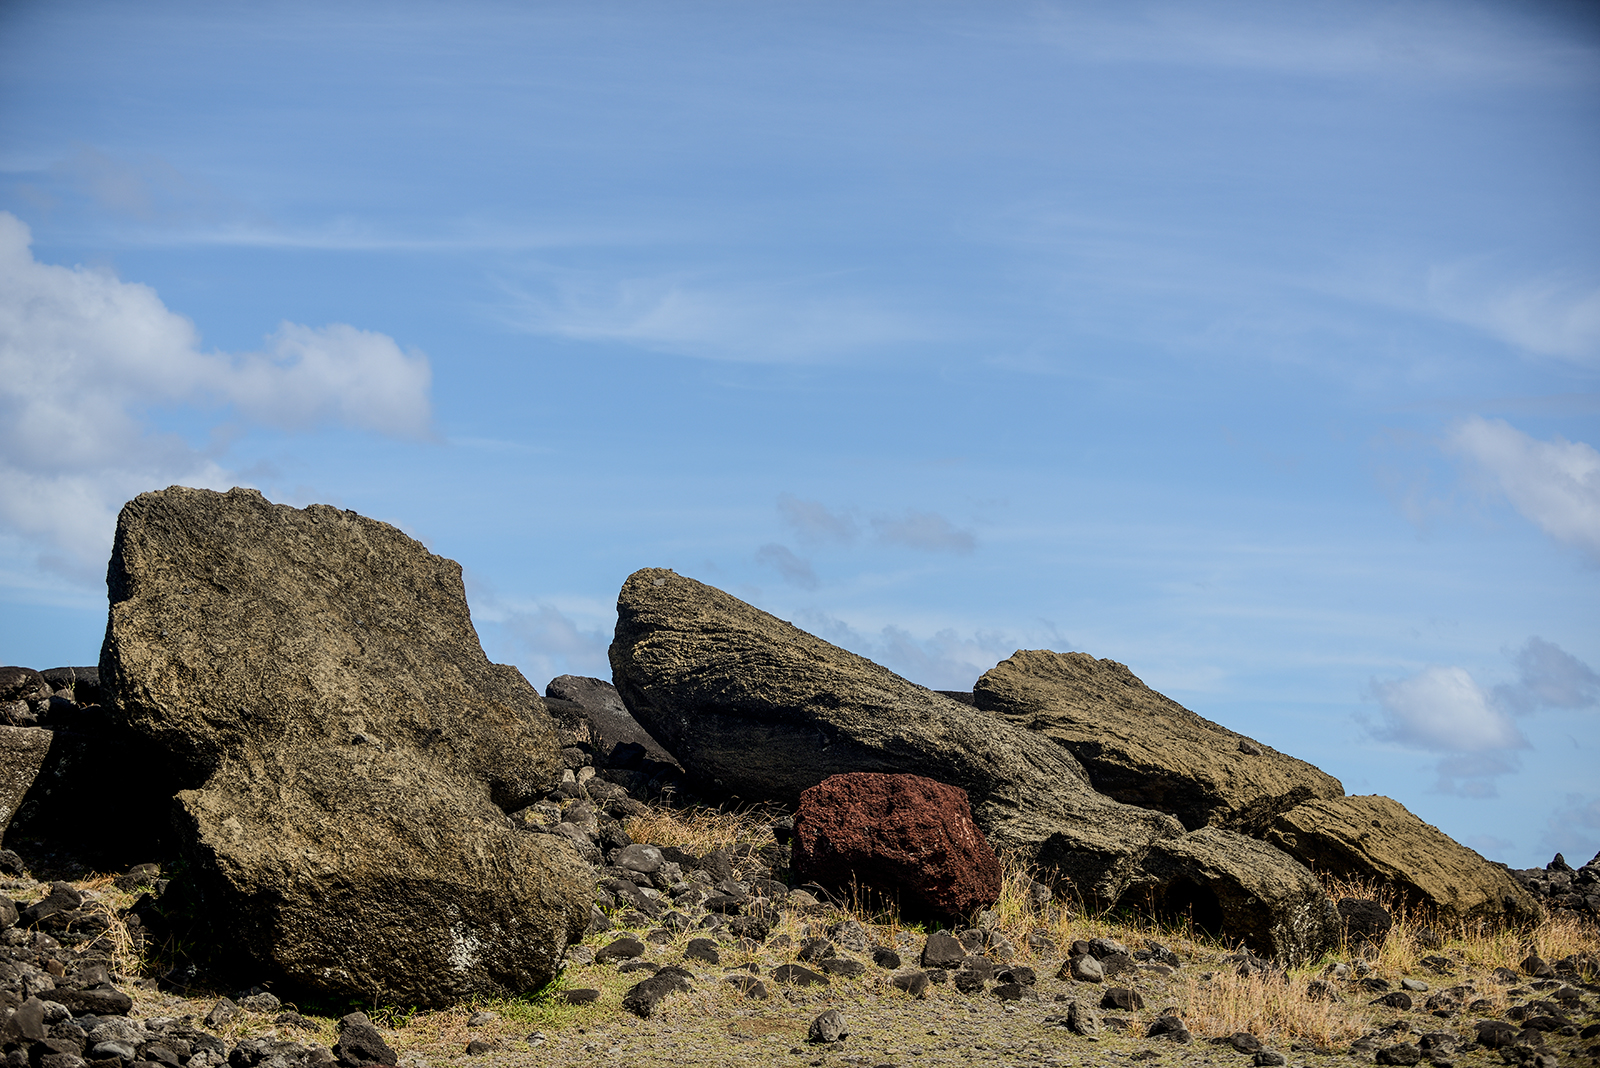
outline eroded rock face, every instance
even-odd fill
[[[614,681],[631,714],[673,753],[688,771],[743,799],[798,805],[801,793],[833,775],[860,772],[917,774],[967,791],[975,821],[995,849],[1008,849],[1068,876],[1088,901],[1114,902],[1130,884],[1152,842],[1181,835],[1183,829],[1173,817],[1116,803],[1094,792],[1078,762],[1049,739],[927,690],[712,587],[663,569],[644,569],[630,576],[619,595],[617,633],[610,650]]]
[[[907,916],[964,917],[993,904],[1000,894],[1001,870],[997,857],[973,821],[965,791],[920,776],[856,773],[834,776],[803,792],[795,821],[792,867],[798,880],[849,893],[853,884],[897,903]]]
[[[1506,870],[1460,844],[1386,796],[1370,795],[1307,802],[1278,817],[1267,832],[1266,839],[1309,866],[1352,878],[1387,884],[1416,904],[1437,911],[1444,920],[1530,923],[1540,914],[1537,903]]]
[[[1121,802],[1172,813],[1190,830],[1210,825],[1259,836],[1276,816],[1307,800],[1341,797],[1343,792],[1340,782],[1311,765],[1209,721],[1143,684],[1125,665],[1079,653],[1021,650],[983,675],[973,689],[976,707],[999,714],[1017,726],[1040,732],[1070,751],[1085,769],[1095,789]]]
[[[1302,864],[1267,843],[1215,827],[1205,827],[1176,840],[1157,843],[1145,865],[1152,882],[1152,893],[1159,912],[1175,917],[1187,911],[1198,927],[1244,941],[1250,949],[1287,965],[1307,961],[1338,945],[1342,929],[1338,909],[1314,874]]]
[[[219,917],[215,937],[300,986],[324,993],[434,1006],[471,994],[526,991],[549,981],[567,941],[579,939],[587,919],[590,877],[573,850],[553,836],[524,836],[503,814],[545,793],[561,776],[554,733],[539,696],[515,669],[487,662],[471,625],[458,564],[435,556],[391,526],[323,505],[299,510],[272,504],[253,490],[214,492],[176,487],[130,501],[119,517],[108,581],[112,607],[99,672],[118,719],[167,753],[178,795],[187,887],[201,914]]]

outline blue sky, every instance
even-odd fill
[[[963,687],[1016,648],[1076,649],[1116,660],[1202,714],[1322,765],[1353,793],[1384,792],[1490,856],[1518,866],[1600,850],[1600,286],[1600,27],[1585,5],[1519,3],[1141,3],[47,4],[11,1],[0,21],[0,661],[41,667],[95,661],[104,624],[104,569],[116,509],[135,493],[168,485],[254,485],[281,503],[329,502],[389,521],[462,564],[485,648],[541,686],[561,672],[604,675],[616,590],[634,568],[664,565],[721,587],[933,687]]]

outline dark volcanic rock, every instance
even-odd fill
[[[1379,902],[1368,899],[1346,897],[1338,900],[1337,905],[1347,940],[1354,947],[1365,945],[1381,948],[1393,925],[1393,917]]]
[[[1363,881],[1389,885],[1415,905],[1434,911],[1448,922],[1508,921],[1520,924],[1536,920],[1541,912],[1535,899],[1502,867],[1492,863],[1408,811],[1400,803],[1386,797],[1373,795],[1309,801],[1279,816],[1266,834],[1267,840],[1317,870]]]
[[[590,732],[593,746],[604,762],[608,762],[618,746],[634,744],[643,748],[643,759],[679,766],[677,761],[628,711],[613,684],[600,679],[569,675],[564,675],[551,680],[545,689],[546,698],[565,702],[581,710]]]
[[[367,1016],[359,1012],[350,1014],[340,1019],[338,1040],[333,1049],[334,1055],[344,1068],[369,1068],[373,1066],[394,1066],[397,1062],[397,1054],[386,1042]]]
[[[858,773],[835,776],[803,792],[795,819],[795,842],[791,864],[796,877],[845,893],[855,886],[875,892],[913,916],[962,917],[994,903],[1000,893],[1001,872],[998,860],[972,819],[965,791],[920,776]]]
[[[323,505],[300,510],[271,504],[255,491],[214,492],[177,487],[130,501],[119,517],[108,581],[112,608],[99,671],[122,723],[164,748],[179,795],[178,831],[187,866],[181,890],[194,916],[217,918],[209,933],[222,952],[323,994],[433,1007],[475,993],[515,993],[548,983],[567,944],[583,933],[593,881],[574,851],[555,836],[523,834],[504,815],[546,793],[562,772],[554,732],[537,694],[515,669],[487,662],[471,625],[458,564],[435,556],[391,526]]]
[[[1258,835],[1277,815],[1308,799],[1342,797],[1342,784],[1310,764],[1277,752],[1202,717],[1143,684],[1125,665],[1079,653],[1021,650],[983,675],[972,692],[977,707],[999,714],[1018,726],[1041,732],[1070,751],[1085,768],[1095,789],[1119,801],[1174,814],[1191,830],[1210,825]]]
[[[6,831],[49,753],[53,735],[51,731],[33,727],[0,726],[0,841],[4,840]],[[18,669],[0,669],[8,672]]]
[[[42,673],[34,669],[18,666],[0,666],[0,703],[7,703],[16,701],[35,702],[52,696],[53,689],[45,679]]]
[[[1063,872],[1089,901],[1114,902],[1127,889],[1152,842],[1181,836],[1182,827],[1173,817],[1116,803],[1094,792],[1078,762],[1048,738],[922,688],[857,655],[831,645],[712,587],[659,568],[630,575],[619,596],[616,636],[610,651],[614,680],[629,711],[693,773],[746,800],[797,804],[802,792],[836,773],[869,772],[916,774],[967,790],[975,820],[995,849],[1014,849],[1026,860]]]
[[[673,993],[687,992],[691,987],[692,974],[678,966],[667,966],[660,969],[649,978],[632,987],[623,998],[623,1008],[642,1018],[648,1018],[665,998]]]

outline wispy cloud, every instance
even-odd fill
[[[899,514],[873,514],[865,521],[880,544],[931,552],[971,553],[977,545],[975,533],[958,526],[940,513],[907,508]],[[779,497],[777,508],[781,519],[804,543],[849,545],[855,542],[862,528],[855,509],[832,509],[822,502],[799,499],[787,493]]]
[[[815,363],[931,338],[929,326],[859,296],[831,291],[828,277],[775,281],[730,281],[691,272],[620,278],[573,271],[550,271],[539,287],[506,286],[510,303],[505,313],[510,324],[530,332],[585,341],[624,343],[651,351],[723,361],[757,363]]]
[[[871,518],[871,523],[879,539],[883,542],[929,552],[972,553],[976,546],[976,537],[971,531],[959,528],[945,517],[936,513],[908,509],[898,516],[879,516]]]
[[[906,678],[933,689],[969,690],[982,674],[1016,651],[1018,646],[1012,638],[999,632],[976,632],[965,637],[952,627],[921,637],[902,627],[887,624],[874,634],[865,632],[836,617],[818,610],[799,613],[798,620],[806,629],[830,642],[873,660]]]
[[[1600,364],[1600,286],[1595,279],[1568,274],[1547,274],[1535,277],[1507,280],[1485,260],[1436,265],[1429,272],[1426,289],[1428,306],[1445,318],[1478,328],[1516,347],[1538,355],[1558,357],[1589,365]]]
[[[390,337],[341,324],[315,328],[284,322],[263,351],[233,355],[202,351],[193,323],[168,309],[152,289],[97,271],[38,263],[31,255],[29,229],[11,214],[0,212],[0,526],[44,545],[42,562],[92,572],[103,567],[117,507],[136,493],[177,482],[222,489],[236,480],[220,463],[226,434],[209,450],[198,450],[176,436],[156,433],[139,413],[154,406],[169,405],[218,410],[261,425],[295,431],[332,424],[414,439],[431,435],[430,367],[424,354],[403,352]]]
[[[1542,707],[1562,709],[1600,708],[1600,673],[1556,644],[1534,635],[1513,658],[1520,675],[1515,683],[1496,686],[1493,691],[1496,704],[1519,715],[1526,715]]]
[[[831,510],[821,502],[801,500],[790,494],[781,494],[777,505],[781,520],[804,542],[812,544],[830,542],[849,545],[859,534],[859,524],[851,512]]]
[[[1540,844],[1551,854],[1562,852],[1572,867],[1578,867],[1592,857],[1600,856],[1600,795],[1572,793],[1564,796],[1561,802],[1549,818]]]
[[[1230,69],[1307,78],[1346,78],[1537,84],[1593,83],[1600,53],[1592,42],[1549,19],[1507,17],[1515,9],[1489,5],[1431,4],[1354,8],[1346,4],[1242,4],[1197,6],[1182,3],[1150,2],[1106,7],[1049,4],[1038,9],[1038,30],[1048,42],[1078,58],[1100,62]]]
[[[1445,449],[1467,459],[1490,490],[1504,496],[1523,515],[1555,539],[1576,546],[1600,561],[1600,452],[1584,442],[1570,442],[1559,436],[1548,442],[1535,439],[1502,420],[1473,416],[1457,424],[1446,437]]]
[[[802,589],[813,590],[820,586],[820,581],[809,561],[798,556],[786,546],[776,543],[769,543],[761,546],[755,554],[758,563],[775,571],[787,582]]]
[[[492,657],[513,663],[542,693],[549,680],[566,673],[608,679],[611,675],[608,652],[615,621],[614,612],[591,604],[556,604],[562,598],[507,598],[485,583],[470,569],[464,574],[474,620]]]

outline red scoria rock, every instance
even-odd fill
[[[862,772],[835,775],[802,793],[796,818],[792,866],[799,879],[847,891],[853,883],[897,902],[906,914],[957,918],[993,904],[999,896],[1001,869],[993,849],[973,821],[966,790],[917,775]]]

